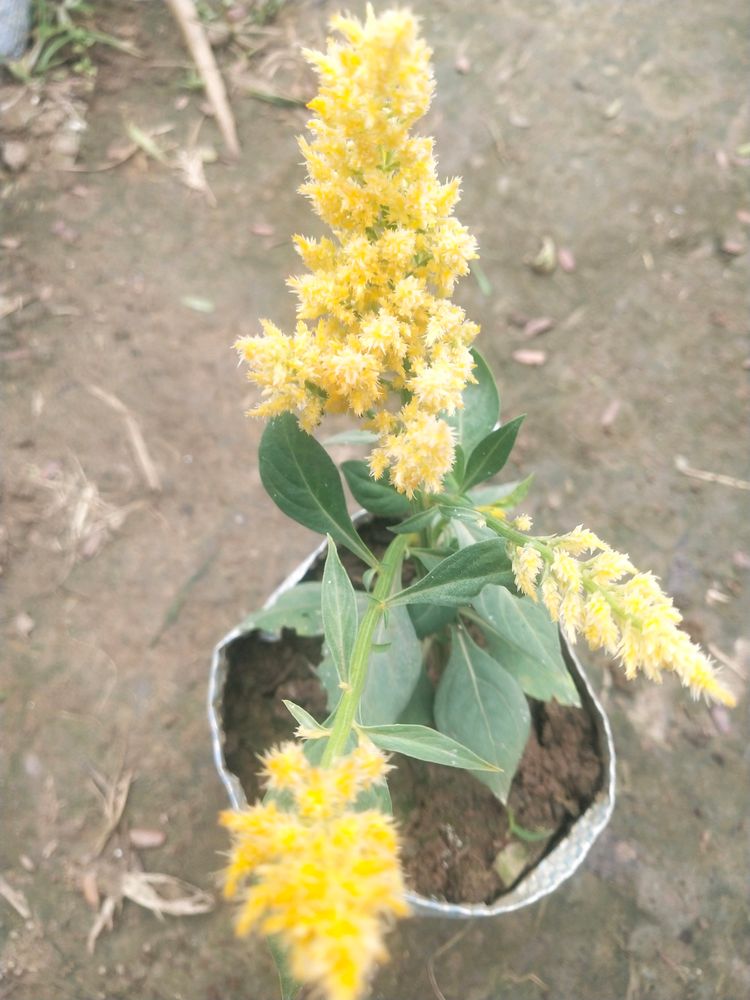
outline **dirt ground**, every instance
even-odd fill
[[[275,996],[274,975],[263,945],[234,941],[228,908],[161,921],[147,908],[127,899],[89,955],[85,942],[104,900],[145,881],[139,870],[170,874],[212,894],[226,841],[215,820],[225,798],[212,764],[204,710],[210,649],[310,548],[312,535],[289,525],[261,491],[255,462],[260,426],[242,416],[250,397],[229,346],[263,314],[289,326],[294,308],[283,278],[297,267],[289,236],[318,229],[296,188],[303,175],[294,137],[304,129],[305,110],[257,99],[257,90],[302,100],[313,93],[298,44],[320,44],[331,4],[289,1],[274,22],[252,36],[259,52],[242,60],[234,43],[220,49],[244,153],[236,164],[224,161],[219,135],[189,83],[189,64],[164,4],[130,1],[94,5],[102,25],[139,46],[143,59],[95,48],[96,80],[83,86],[62,80],[28,88],[6,79],[0,91],[4,136],[23,145],[27,162],[0,169],[0,343],[4,471],[0,785],[0,997],[16,1000],[263,1000]],[[620,759],[616,816],[582,870],[549,900],[509,917],[463,924],[413,919],[392,936],[392,959],[373,986],[378,1000],[740,1000],[750,994],[748,895],[748,575],[750,564],[747,295],[750,197],[748,191],[747,5],[738,0],[675,4],[659,0],[477,0],[472,4],[416,1],[435,54],[438,95],[427,127],[437,135],[441,173],[465,178],[459,216],[480,239],[482,270],[461,286],[459,299],[483,328],[480,345],[499,377],[505,416],[529,412],[516,457],[518,470],[537,474],[530,512],[549,531],[587,524],[666,580],[694,633],[726,665],[723,675],[741,696],[733,713],[694,704],[673,685],[624,684],[606,669],[595,672],[614,725]],[[538,274],[528,265],[547,236],[563,251],[554,274]],[[155,136],[164,164],[129,145],[134,126]],[[125,803],[120,831],[98,855],[104,830]],[[685,464],[733,478],[707,482],[685,472]]]

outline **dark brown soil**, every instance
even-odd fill
[[[389,780],[395,815],[400,819],[404,838],[403,862],[411,887],[421,894],[457,902],[489,902],[511,887],[523,871],[504,882],[495,865],[498,855],[513,839],[507,810],[486,787],[465,772],[396,756],[398,766]],[[259,795],[258,754],[275,742],[290,737],[296,725],[283,704],[283,699],[295,701],[321,721],[325,716],[325,695],[312,669],[320,660],[321,642],[286,633],[279,642],[266,642],[256,633],[235,641],[228,650],[229,667],[224,702],[225,754],[228,766],[239,778],[250,802]],[[532,702],[532,732],[515,778],[509,802],[516,824],[527,831],[549,831],[548,837],[528,845],[525,872],[544,856],[588,806],[600,787],[602,770],[593,723],[584,709]],[[375,552],[389,539],[382,524],[374,523],[361,532]],[[360,575],[354,560],[341,555],[345,564],[357,583]],[[320,562],[307,577],[320,577]]]

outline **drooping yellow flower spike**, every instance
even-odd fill
[[[304,430],[312,431],[326,412],[352,412],[381,438],[369,461],[373,476],[380,477],[388,468],[395,487],[410,496],[418,489],[436,492],[455,458],[452,431],[441,415],[462,406],[461,392],[473,378],[469,346],[480,330],[449,298],[457,278],[468,273],[468,261],[477,256],[475,240],[451,214],[459,196],[459,179],[438,182],[431,138],[409,134],[412,125],[427,112],[434,88],[428,47],[418,35],[416,18],[405,10],[390,10],[377,17],[369,6],[365,22],[338,15],[331,23],[344,42],[329,40],[326,52],[306,52],[320,79],[319,93],[309,105],[316,115],[308,124],[313,140],[299,139],[308,169],[308,180],[300,189],[333,232],[333,239],[295,238],[296,248],[311,272],[288,280],[299,300],[295,334],[285,335],[267,319],[262,321],[264,336],[241,338],[236,347],[249,366],[249,378],[262,388],[264,400],[250,413],[267,417],[288,411],[296,413]]]
[[[391,818],[374,809],[356,812],[351,808],[358,794],[383,778],[389,768],[383,755],[373,745],[362,745],[324,770],[309,764],[298,744],[287,742],[264,757],[265,784],[275,792],[290,793],[294,804],[288,811],[273,800],[243,810],[223,812],[221,822],[234,834],[230,865],[225,874],[225,895],[230,899],[239,893],[241,901],[236,928],[241,936],[255,929],[266,935],[278,935],[286,948],[293,976],[298,982],[315,986],[329,1000],[354,1000],[362,994],[376,963],[386,958],[382,937],[390,919],[408,915],[394,824]]]
[[[717,680],[711,661],[679,626],[682,616],[653,574],[638,572],[627,556],[614,550],[593,533],[580,526],[566,535],[551,539],[538,540],[530,538],[524,545],[511,545],[512,565],[518,589],[536,601],[539,595],[554,621],[558,621],[570,639],[581,633],[592,649],[603,648],[619,659],[629,679],[641,671],[657,682],[665,670],[674,672],[696,697],[702,694],[729,706],[736,704],[735,696]],[[587,559],[579,558],[588,551],[593,554]]]

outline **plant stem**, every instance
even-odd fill
[[[343,752],[353,725],[356,713],[365,685],[369,660],[376,628],[387,609],[386,601],[390,595],[397,573],[399,573],[407,543],[407,535],[396,535],[384,554],[378,569],[378,577],[371,596],[371,602],[359,625],[349,669],[349,684],[338,704],[329,739],[321,762],[323,767],[328,766],[332,760]]]

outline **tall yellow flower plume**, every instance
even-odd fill
[[[299,139],[309,173],[300,190],[333,231],[333,239],[294,238],[297,250],[311,272],[288,280],[298,299],[296,332],[288,336],[267,320],[262,321],[264,336],[241,338],[236,345],[249,367],[248,377],[262,388],[264,399],[251,413],[266,417],[289,411],[296,413],[304,429],[311,431],[326,412],[351,412],[379,435],[380,443],[371,456],[370,469],[377,478],[389,469],[396,488],[410,496],[418,489],[436,492],[455,457],[450,425],[440,416],[461,406],[461,392],[473,378],[469,346],[480,330],[449,298],[457,278],[468,273],[468,261],[477,256],[475,240],[451,214],[459,196],[459,181],[438,182],[431,138],[410,134],[411,127],[428,109],[434,88],[428,47],[418,35],[416,19],[407,11],[393,10],[376,17],[369,6],[365,22],[338,15],[331,24],[344,41],[329,40],[326,52],[306,52],[320,79],[319,93],[309,105],[316,115],[308,124],[313,139]]]
[[[289,795],[293,804],[286,810],[273,799],[238,812],[226,811],[220,820],[234,835],[230,863],[225,875],[225,896],[241,898],[236,930],[241,936],[255,929],[266,935],[278,935],[287,951],[292,973],[298,982],[315,986],[329,1000],[354,1000],[362,994],[376,963],[387,957],[382,939],[389,920],[409,914],[398,856],[397,835],[391,818],[374,809],[358,812],[351,808],[358,794],[383,778],[389,766],[377,748],[364,744],[324,769],[311,766],[298,744],[286,743],[264,757],[264,776],[269,789]]]
[[[695,696],[704,695],[729,706],[736,703],[734,695],[718,681],[710,660],[679,626],[682,616],[653,574],[638,572],[627,556],[614,550],[590,531],[580,526],[568,534],[552,539],[537,540],[531,538],[523,545],[511,545],[512,565],[518,589],[536,601],[539,595],[554,621],[558,621],[570,639],[581,633],[592,649],[604,648],[619,659],[629,679],[641,671],[657,682],[665,670],[674,672]],[[580,557],[587,552],[593,553],[586,560]]]

